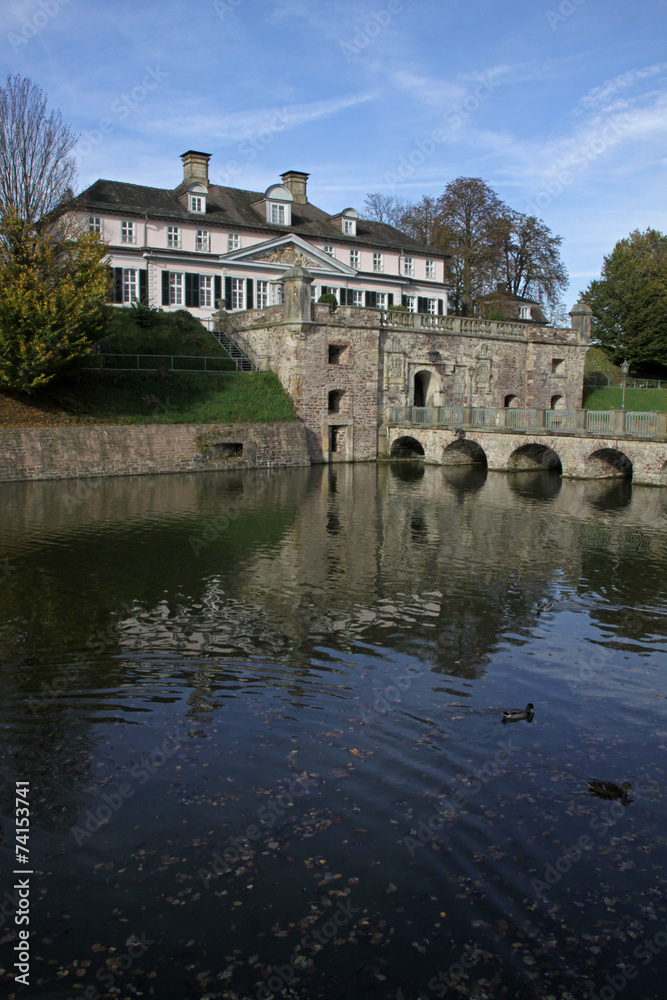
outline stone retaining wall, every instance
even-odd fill
[[[310,465],[304,424],[295,422],[272,425],[250,424],[229,425],[219,424],[158,424],[123,426],[70,426],[39,428],[0,428],[0,481],[60,479],[214,470],[225,468],[263,468]]]

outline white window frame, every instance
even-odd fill
[[[241,238],[240,234],[229,232],[227,239],[227,253],[241,248]]]
[[[382,253],[378,252],[373,252],[373,271],[379,273],[384,272],[384,257]]]
[[[269,203],[269,221],[275,225],[288,225],[290,224],[288,216],[288,206],[281,203]]]
[[[409,296],[405,296],[406,303],[407,303],[406,307],[409,312],[416,312],[417,307],[416,296],[407,295]]]
[[[350,266],[356,269],[360,269],[360,251],[356,249],[350,249]]]
[[[436,280],[436,264],[434,260],[426,260],[425,264],[425,268],[426,278]]]
[[[184,272],[175,272],[169,271],[169,304],[174,305],[183,306],[184,302]]]
[[[376,308],[387,310],[387,293],[377,292],[376,295]]]
[[[122,273],[123,275],[123,303],[131,303],[139,300],[138,285],[138,276],[137,269],[133,268],[124,268]]]
[[[414,276],[415,273],[414,258],[410,256],[406,256],[404,259],[404,274],[407,276]]]
[[[196,250],[199,252],[210,252],[211,247],[210,240],[210,233],[208,230],[198,229],[196,233]]]
[[[136,244],[136,227],[134,221],[121,221],[121,243],[126,244]]]
[[[348,219],[343,219],[343,225],[342,230],[344,235],[352,236],[356,236],[356,220]]]
[[[102,237],[102,221],[101,217],[97,216],[88,216],[88,233],[92,233]]]
[[[532,317],[531,311],[531,307],[526,305],[521,305],[519,308],[519,318],[525,320],[530,320]]]
[[[213,297],[214,285],[213,276],[209,275],[199,275],[199,304],[200,308],[208,308],[213,306]]]
[[[431,315],[437,315],[437,299],[433,298],[427,298],[428,308],[428,313]]]
[[[241,311],[246,308],[246,279],[242,278],[232,278],[232,295],[231,302],[232,310]]]
[[[352,305],[357,308],[364,308],[364,295],[363,290],[357,289],[352,289]]]
[[[190,195],[190,212],[197,214],[205,214],[206,210],[206,202],[204,197],[199,195]]]
[[[167,248],[172,249],[181,249],[181,230],[179,226],[167,226]]]
[[[335,258],[335,249],[333,245],[324,245],[323,250],[323,252],[334,258]]]
[[[277,281],[269,283],[272,290],[270,294],[272,300],[271,304],[273,305],[284,304],[284,286],[282,282]]]
[[[266,280],[257,280],[256,289],[256,305],[258,309],[262,309],[268,307],[269,303],[269,282]]]

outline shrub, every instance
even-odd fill
[[[318,302],[322,304],[329,304],[331,312],[335,312],[337,308],[338,304],[336,297],[333,293],[324,293],[319,298]]]

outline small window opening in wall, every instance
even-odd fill
[[[564,374],[564,359],[556,358],[552,358],[552,374]]]
[[[341,402],[345,393],[344,390],[333,390],[328,393],[328,413],[339,413],[341,410]]]
[[[332,426],[330,429],[330,452],[335,453],[339,453],[344,450],[345,441],[347,430],[347,426]]]
[[[328,349],[328,364],[342,364],[347,362],[347,355],[348,345],[343,345],[329,344]]]
[[[504,403],[504,408],[518,408],[518,396],[511,394],[505,396]]]
[[[223,442],[225,443],[216,443],[211,446],[209,455],[207,457],[215,461],[243,461],[243,443]]]

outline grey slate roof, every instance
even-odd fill
[[[291,232],[302,237],[371,247],[418,252],[441,258],[448,255],[422,244],[387,224],[361,219],[357,221],[357,237],[346,236],[331,222],[328,214],[310,203],[292,203],[292,222],[290,226],[273,225],[264,220],[259,211],[250,206],[264,199],[264,193],[245,190],[211,184],[208,191],[206,216],[188,212],[178,199],[178,195],[186,188],[184,184],[171,190],[100,179],[74,199],[73,206],[85,211],[116,214],[130,218],[147,216],[161,220],[197,223],[226,228],[253,230],[266,234],[267,238]]]

